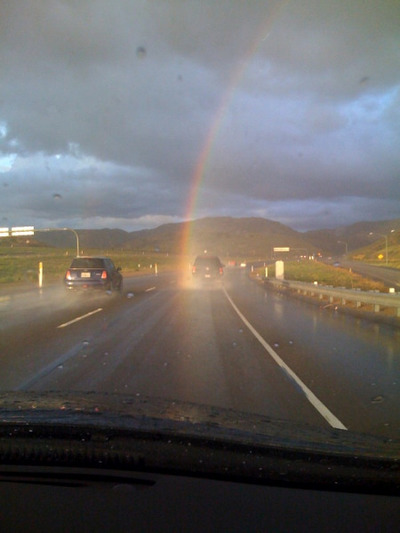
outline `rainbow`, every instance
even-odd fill
[[[212,150],[220,129],[233,98],[236,90],[248,67],[252,59],[261,45],[268,37],[272,26],[285,4],[290,0],[283,0],[274,5],[267,17],[262,23],[254,38],[246,52],[243,59],[239,61],[230,78],[227,88],[222,97],[220,105],[212,121],[203,146],[201,150],[191,177],[191,185],[184,217],[185,222],[180,247],[183,256],[188,256],[191,237],[191,226],[190,222],[194,217],[198,196],[207,166],[212,156]]]

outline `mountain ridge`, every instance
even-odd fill
[[[184,251],[191,254],[202,253],[206,248],[209,253],[216,253],[223,256],[242,255],[251,257],[271,255],[274,247],[289,247],[301,254],[314,254],[318,252],[323,254],[340,255],[348,251],[366,246],[394,230],[400,230],[400,219],[381,221],[363,221],[347,226],[340,226],[336,228],[299,232],[279,222],[259,217],[245,217],[239,218],[224,216],[226,217],[207,217],[190,221],[164,224],[157,227],[130,232],[119,229],[77,229],[82,250],[93,248],[110,250],[115,249],[150,252],[181,253],[185,234],[190,236]],[[48,245],[65,248],[75,246],[75,238],[72,232],[55,231],[36,235],[36,239]]]

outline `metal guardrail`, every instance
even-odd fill
[[[371,291],[365,291],[350,289],[325,286],[310,283],[287,280],[280,280],[267,278],[266,281],[276,286],[285,287],[296,291],[300,294],[313,296],[317,296],[322,300],[324,296],[328,297],[330,303],[337,301],[343,305],[348,301],[356,302],[356,307],[361,307],[362,304],[367,305],[372,305],[375,312],[379,312],[383,308],[395,308],[397,317],[400,317],[400,297],[399,293],[378,293]]]

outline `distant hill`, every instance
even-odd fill
[[[79,229],[77,232],[79,236],[80,248],[84,250],[87,248],[110,249],[117,247],[121,247],[126,241],[130,233],[123,230],[117,229],[107,229],[91,230]],[[63,248],[74,248],[76,245],[76,239],[74,234],[70,231],[53,231],[49,232],[41,232],[35,233],[35,238],[40,241],[48,245]]]
[[[152,230],[131,233],[129,239],[123,247],[130,249],[177,253],[181,252],[182,242],[185,234],[189,234],[188,245],[188,253],[195,255],[207,250],[211,254],[216,254],[226,257],[234,257],[238,256],[249,257],[263,257],[271,255],[273,247],[289,247],[303,253],[312,252],[314,247],[303,235],[280,223],[261,218],[210,217],[193,221],[161,226]]]
[[[383,239],[378,234],[389,235],[392,229],[400,230],[400,219],[378,222],[361,222],[348,226],[322,230],[303,232],[298,232],[278,222],[262,218],[209,217],[193,221],[163,225],[156,228],[132,232],[116,229],[78,230],[81,250],[96,248],[102,250],[124,249],[134,251],[151,253],[158,252],[176,254],[181,252],[184,236],[189,235],[187,252],[196,255],[206,250],[211,254],[215,254],[225,257],[264,258],[272,256],[274,247],[290,247],[293,255],[313,254],[320,252],[324,255],[343,255],[347,249],[351,251],[370,245],[378,239]],[[51,246],[74,248],[76,241],[72,232],[55,231],[47,233],[37,233],[34,238]],[[370,236],[371,231],[377,234]]]
[[[383,238],[380,234],[389,236],[393,228],[396,231],[400,230],[400,219],[392,219],[392,220],[373,222],[363,221],[348,226],[344,226],[333,229],[318,230],[305,232],[304,236],[317,247],[325,248],[333,255],[343,255],[346,251],[346,247],[350,251],[369,246],[375,241]],[[372,231],[373,235],[369,235]]]

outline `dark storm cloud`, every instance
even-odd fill
[[[278,1],[156,1],[61,1],[0,2],[0,179],[3,185],[0,206],[2,217],[20,224],[35,218],[50,225],[65,224],[68,219],[79,227],[100,226],[102,221],[129,229],[184,217],[191,190],[191,182],[210,134],[214,134],[204,169],[195,215],[269,216],[302,228],[337,219],[341,224],[367,217],[399,216],[392,202],[399,197],[400,135],[400,34],[398,27],[400,4],[392,1],[331,0]],[[309,216],[308,206],[320,206],[317,216]]]

